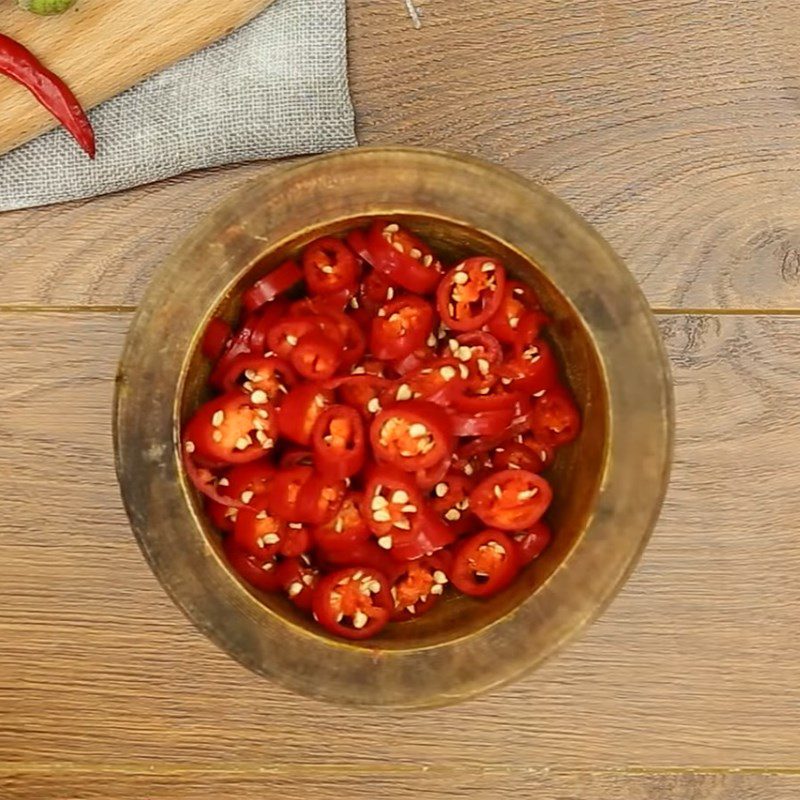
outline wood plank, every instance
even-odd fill
[[[210,44],[251,19],[273,0],[235,0],[226,3],[204,0],[187,5],[179,0],[145,0],[135,6],[113,0],[92,0],[80,3],[55,19],[45,19],[6,3],[0,11],[0,23],[3,33],[26,45],[45,64],[67,82],[85,108],[90,108],[134,85],[147,76]],[[4,123],[0,132],[0,153],[4,153],[57,124],[51,115],[19,84],[5,80],[0,83],[0,106],[3,110]]]
[[[666,317],[661,321],[675,371],[678,412],[677,462],[664,514],[641,565],[620,596],[586,636],[534,675],[490,696],[448,709],[411,714],[336,709],[298,697],[249,674],[198,634],[164,595],[139,553],[124,518],[113,473],[110,427],[112,379],[129,314],[0,314],[0,442],[2,536],[0,542],[0,757],[6,770],[66,762],[74,768],[122,768],[131,759],[182,766],[242,764],[379,771],[388,767],[561,769],[706,767],[797,768],[800,751],[800,640],[797,636],[800,498],[794,485],[800,433],[800,400],[795,389],[800,346],[800,317]]]
[[[531,800],[727,800],[795,800],[800,790],[800,777],[795,775],[667,774],[562,773],[549,771],[491,769],[482,771],[464,770],[423,773],[419,769],[363,772],[329,771],[294,771],[290,774],[276,773],[267,768],[246,770],[222,766],[209,769],[165,770],[160,767],[150,771],[145,764],[126,772],[104,771],[99,764],[97,769],[76,772],[68,768],[57,772],[21,771],[0,779],[4,800],[101,800],[145,797],[149,800],[196,800],[210,796],[235,797],[241,800],[336,800],[344,796],[359,800],[372,800],[377,796],[391,800],[414,800],[425,795],[440,800],[488,800],[516,796]]]
[[[800,63],[792,56],[800,8],[793,0],[761,0],[756,4],[665,2],[661,0],[579,0],[522,5],[512,0],[487,4],[481,0],[440,0],[420,3],[422,28],[415,30],[401,0],[380,4],[367,0],[349,0],[351,79],[362,144],[400,143],[462,150],[489,158],[545,183],[592,221],[627,261],[654,306],[689,308],[800,308],[800,182],[796,179],[800,142],[795,132]],[[275,167],[263,163],[170,181],[116,196],[49,209],[17,212],[0,216],[0,245],[4,267],[0,280],[0,304],[136,304],[149,275],[177,240],[227,191]]]

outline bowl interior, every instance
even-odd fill
[[[574,307],[534,261],[497,237],[448,219],[422,214],[393,214],[393,218],[419,235],[449,264],[469,255],[483,254],[499,257],[513,277],[532,286],[552,319],[547,336],[559,356],[561,368],[582,412],[583,430],[575,442],[559,450],[555,462],[545,476],[553,483],[554,499],[547,517],[554,531],[554,542],[507,590],[489,600],[479,601],[451,592],[430,612],[417,620],[389,626],[377,639],[364,643],[345,643],[346,647],[369,648],[378,643],[382,649],[407,651],[431,647],[466,637],[508,615],[547,582],[582,537],[595,504],[604,471],[608,436],[608,397],[601,362],[593,340]],[[321,235],[338,234],[370,221],[364,216],[338,220],[334,223],[307,230],[289,240],[277,243],[241,269],[214,307],[207,309],[206,322],[215,314],[233,320],[238,316],[240,291]],[[273,614],[321,639],[331,638],[282,596],[262,593],[244,584],[228,566],[220,546],[220,536],[206,520],[200,500],[184,476],[184,490],[193,505],[196,519],[229,577],[257,597]],[[187,359],[179,403],[180,425],[205,398],[209,364],[199,351],[199,336]]]

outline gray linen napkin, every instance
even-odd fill
[[[345,0],[277,0],[259,16],[228,37],[170,67],[94,109],[90,114],[98,140],[98,157],[92,163],[62,129],[56,129],[0,157],[0,211],[49,204],[111,192],[163,179],[191,170],[238,162],[331,150],[355,145],[354,121],[347,80]]]

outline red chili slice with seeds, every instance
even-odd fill
[[[387,579],[383,574],[369,567],[351,567],[330,574],[319,580],[313,598],[313,611],[320,624],[334,634],[351,639],[365,639],[377,634],[388,622],[393,609],[393,605]]]
[[[529,527],[539,520],[547,510],[552,499],[552,490],[548,482],[539,475],[529,471],[509,469],[495,473],[487,477],[473,489],[469,498],[471,508],[486,525],[503,530],[518,530]]]
[[[308,245],[302,254],[303,269],[308,290],[313,294],[330,295],[354,287],[358,278],[359,268],[356,256],[344,242],[333,237],[324,237]]]
[[[519,572],[520,562],[516,544],[502,531],[489,529],[463,540],[455,552],[451,578],[453,585],[465,594],[477,597],[487,597],[495,594],[508,586]]]
[[[394,609],[391,617],[393,621],[403,621],[417,618],[430,610],[441,597],[449,580],[445,570],[449,567],[439,554],[410,562],[395,579],[390,590],[394,604]]]
[[[441,461],[451,453],[454,441],[451,417],[438,406],[422,399],[398,403],[386,408],[377,415],[370,426],[370,439],[376,460],[391,464],[405,471],[424,470]]]
[[[497,311],[502,300],[505,284],[505,271],[501,263],[495,259],[486,257],[474,257],[462,262],[445,275],[437,290],[437,307],[443,323],[453,330],[462,331],[476,330],[484,325]]]
[[[441,275],[441,264],[426,244],[396,223],[388,223],[378,219],[370,227],[367,237],[367,244],[371,261],[375,269],[380,272],[392,283],[419,294],[431,293],[436,287]]]
[[[211,462],[241,463],[261,458],[273,448],[277,434],[277,414],[274,408],[268,404],[255,405],[245,396],[238,392],[232,392],[213,399],[200,406],[186,426],[184,434],[184,447],[187,451]]]

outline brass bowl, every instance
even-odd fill
[[[410,708],[449,704],[507,682],[538,665],[593,619],[618,591],[638,559],[657,516],[668,481],[672,431],[672,396],[668,365],[649,307],[623,262],[584,220],[549,192],[495,166],[463,156],[412,149],[358,149],[317,158],[269,175],[232,195],[203,221],[158,271],[131,326],[117,379],[115,441],[118,477],[133,530],[153,570],[174,601],[206,635],[247,667],[302,693],[335,702]],[[228,567],[180,463],[179,426],[201,399],[208,368],[198,351],[201,335],[211,315],[236,316],[238,291],[319,235],[340,232],[375,215],[388,216],[412,228],[451,258],[479,252],[500,257],[516,277],[532,285],[555,320],[551,335],[583,413],[584,429],[577,441],[561,452],[552,470],[555,498],[550,516],[556,533],[554,543],[508,590],[487,602],[452,596],[420,620],[393,626],[374,640],[359,644],[333,639],[280,596],[265,596],[241,582]]]

